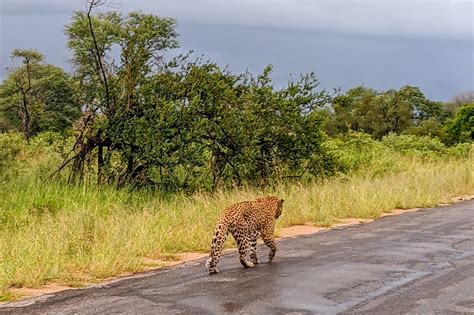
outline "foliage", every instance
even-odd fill
[[[453,103],[456,103],[460,105],[470,104],[474,103],[474,90],[469,90],[471,91],[467,91],[460,93],[453,98]]]
[[[315,109],[326,102],[328,94],[324,91],[317,91],[318,82],[314,75],[303,76],[300,81],[290,82],[287,88],[276,91],[270,80],[271,67],[267,67],[261,75],[255,78],[248,74],[236,76],[228,72],[223,72],[214,64],[205,63],[201,65],[191,64],[182,80],[185,99],[178,102],[190,104],[184,110],[193,120],[187,123],[194,132],[190,138],[193,143],[192,147],[201,148],[210,161],[206,163],[209,168],[205,173],[212,175],[212,184],[214,189],[220,181],[239,184],[246,183],[266,183],[272,178],[280,178],[284,176],[302,176],[306,169],[311,167],[313,157],[320,151],[322,118]]]
[[[401,134],[404,135],[413,135],[422,137],[425,136],[432,138],[435,137],[442,139],[444,139],[446,136],[442,128],[443,124],[438,120],[434,118],[430,118],[425,120],[420,121],[418,125],[411,126],[404,130]]]
[[[80,116],[81,110],[75,99],[75,88],[70,76],[61,69],[52,65],[42,63],[44,57],[35,50],[15,50],[12,54],[13,58],[22,58],[22,65],[11,71],[8,76],[0,86],[0,131],[15,130],[21,131],[28,138],[40,132],[47,131],[61,132],[71,127],[73,122]]]
[[[87,11],[75,13],[65,32],[73,55],[74,77],[43,61],[43,56],[35,50],[14,50],[13,56],[22,62],[0,86],[0,300],[12,297],[8,288],[40,285],[50,281],[75,284],[142,269],[146,266],[145,258],[167,258],[176,252],[194,250],[205,251],[218,213],[228,204],[266,194],[275,194],[286,198],[287,209],[280,226],[310,222],[326,226],[346,217],[373,218],[396,207],[431,206],[451,196],[473,192],[473,151],[474,105],[462,103],[469,95],[446,104],[428,100],[418,88],[409,86],[380,92],[360,86],[333,98],[322,88],[314,72],[307,74],[279,89],[271,79],[272,65],[256,76],[249,73],[236,74],[210,61],[192,58],[190,53],[165,60],[166,52],[178,47],[176,21],[135,11],[125,15],[114,12],[92,14],[105,0],[89,0]]]
[[[270,76],[272,68],[268,67],[257,78],[247,73],[239,75],[218,67],[215,63],[192,60],[186,55],[164,61],[163,56],[164,51],[177,47],[175,20],[134,12],[126,16],[114,12],[91,14],[96,5],[92,2],[87,12],[77,12],[66,31],[69,38],[69,47],[73,50],[77,79],[81,82],[80,95],[87,105],[86,114],[80,127],[74,156],[70,159],[75,175],[83,176],[88,161],[97,161],[98,181],[117,182],[119,186],[129,183],[156,186],[163,190],[177,190],[214,189],[222,185],[241,185],[245,183],[268,183],[272,178],[300,177],[307,172],[314,174],[321,155],[320,146],[322,139],[322,116],[315,109],[329,102],[327,91],[318,90],[319,82],[314,74],[303,75],[298,81],[290,81],[287,87],[277,90],[272,83]]]
[[[21,134],[17,133],[0,133],[0,183],[7,181],[13,177],[18,174],[18,165],[20,157],[23,152],[26,148],[26,140]]]
[[[66,134],[51,132],[44,132],[33,137],[28,141],[22,133],[18,132],[9,132],[7,133],[0,133],[0,182],[6,185],[13,180],[22,180],[25,178],[32,177],[41,180],[46,180],[51,174],[60,164],[61,160],[66,156],[72,145],[74,139]]]
[[[327,153],[332,159],[332,169],[337,173],[350,173],[358,170],[362,168],[367,169],[367,166],[372,164],[373,161],[377,159],[381,159],[384,149],[379,142],[372,139],[369,135],[362,133],[348,133],[334,138],[328,139],[324,144]]]
[[[394,154],[394,149],[385,159],[391,158],[398,170],[376,177],[368,176],[374,161],[360,164],[363,168],[346,176],[305,184],[267,186],[258,188],[244,187],[237,189],[217,191],[213,195],[197,192],[191,195],[181,194],[164,194],[148,190],[130,191],[126,189],[118,190],[109,186],[83,185],[66,185],[61,181],[42,181],[33,176],[11,182],[0,190],[0,289],[0,296],[8,297],[10,288],[39,286],[49,282],[73,285],[96,281],[127,272],[137,272],[160,262],[154,259],[169,258],[174,254],[187,251],[207,251],[217,217],[224,208],[233,203],[269,194],[281,196],[286,203],[279,227],[283,227],[310,222],[320,226],[329,226],[347,217],[376,218],[382,213],[397,208],[406,208],[430,206],[451,201],[452,196],[472,193],[474,187],[472,158],[422,159],[415,157]],[[372,139],[363,135],[356,135],[350,141],[354,147],[365,148],[364,143],[374,147],[376,152],[382,149]],[[368,148],[364,155],[371,155]]]
[[[302,75],[298,80],[289,82],[287,87],[277,89],[271,79],[272,66],[267,66],[260,75],[236,74],[210,61],[194,60],[188,55],[181,55],[169,60],[164,58],[166,52],[177,47],[176,21],[135,11],[125,15],[112,11],[94,14],[97,7],[103,4],[103,0],[90,0],[86,11],[76,12],[66,30],[68,45],[73,53],[75,98],[84,110],[82,118],[75,125],[75,142],[71,144],[72,150],[62,149],[64,161],[57,170],[71,170],[70,180],[93,178],[100,183],[114,183],[119,187],[128,185],[156,187],[163,191],[177,191],[214,190],[220,187],[273,184],[282,180],[325,178],[334,174],[347,173],[367,166],[379,157],[380,165],[372,166],[373,174],[383,173],[392,167],[382,157],[386,152],[384,147],[401,143],[404,138],[375,142],[359,133],[366,133],[379,140],[391,133],[446,138],[446,130],[440,128],[448,115],[440,103],[428,100],[417,87],[406,86],[400,89],[380,92],[362,87],[355,88],[332,99],[327,91],[319,89],[319,83],[315,74]],[[41,69],[42,55],[33,51],[18,51],[15,55],[23,59],[26,69],[17,77],[24,80]],[[25,93],[28,105],[34,100],[32,90]],[[330,103],[333,111],[327,119],[323,111]],[[330,136],[341,135],[325,141],[324,124]],[[60,91],[62,87],[52,86],[46,91]],[[44,116],[45,125],[52,125],[45,119],[54,116],[49,113]],[[31,130],[25,133],[30,138]]]
[[[91,13],[97,6],[102,5],[102,1],[90,1],[87,12],[76,12],[71,23],[66,29],[68,45],[73,51],[76,78],[79,82],[79,97],[85,106],[85,114],[78,128],[77,140],[74,146],[74,155],[69,161],[73,161],[73,171],[75,176],[83,177],[86,167],[86,163],[96,156],[99,183],[112,178],[114,163],[112,159],[117,151],[123,151],[126,165],[125,170],[120,169],[122,178],[143,178],[142,165],[135,158],[134,153],[141,144],[134,144],[133,135],[124,134],[120,128],[125,127],[138,116],[143,118],[142,114],[151,108],[146,109],[142,105],[145,96],[143,92],[154,73],[162,68],[162,55],[166,50],[177,47],[175,20],[137,12],[131,12],[126,17],[116,12],[99,13],[95,16]]]
[[[431,130],[432,126],[439,128],[439,124],[444,121],[447,116],[441,103],[428,100],[418,88],[410,86],[406,86],[398,90],[390,90],[383,92],[378,92],[374,90],[360,87],[349,90],[346,94],[340,95],[334,98],[332,104],[334,112],[332,119],[328,125],[328,132],[331,134],[345,133],[350,130],[368,133],[375,138],[379,139],[390,133],[394,133],[399,134],[406,131],[420,135],[425,135],[436,134],[437,130]]]
[[[426,155],[449,154],[433,136],[449,144],[472,138],[472,114],[468,106],[443,126],[450,113],[447,105],[428,100],[418,88],[410,86],[380,92],[359,86],[333,98],[320,87],[315,73],[303,75],[283,88],[276,88],[271,79],[272,66],[268,66],[257,77],[249,73],[237,74],[210,61],[195,60],[188,54],[165,60],[166,53],[178,46],[175,20],[138,12],[126,14],[110,11],[95,14],[96,9],[104,4],[105,0],[89,0],[86,11],[75,12],[65,32],[73,55],[74,78],[52,65],[44,64],[42,55],[34,50],[14,50],[12,56],[21,60],[23,64],[13,71],[0,87],[0,129],[5,130],[21,130],[28,140],[40,138],[32,136],[45,130],[63,132],[61,148],[51,156],[63,158],[55,174],[65,170],[70,172],[70,181],[92,179],[102,184],[113,183],[120,187],[128,185],[155,187],[163,191],[179,191],[214,190],[218,188],[245,185],[267,185],[289,179],[316,179],[359,170],[370,165],[373,174],[383,173],[392,167],[386,158],[388,148],[396,148],[405,153]],[[74,143],[66,131],[80,111],[79,107],[83,110],[81,119],[74,124]],[[384,141],[375,142],[361,132]],[[324,126],[331,138],[326,139]],[[429,148],[419,146],[424,142]]]
[[[402,135],[398,136],[394,134],[389,134],[382,139],[382,144],[389,147],[395,151],[403,154],[412,155],[423,157],[433,157],[442,156],[448,153],[447,147],[437,138],[431,138],[427,136]]]
[[[474,104],[465,104],[459,108],[454,117],[446,122],[442,130],[447,134],[447,138],[450,143],[454,143],[470,141],[474,141]]]

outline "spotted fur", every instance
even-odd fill
[[[210,274],[218,273],[217,265],[225,242],[228,234],[231,233],[237,244],[239,251],[239,258],[242,265],[246,268],[250,268],[259,263],[257,255],[257,238],[261,236],[266,246],[270,247],[269,262],[273,260],[276,250],[276,246],[274,236],[275,221],[280,217],[282,210],[284,200],[276,197],[262,197],[252,201],[246,201],[233,205],[226,209],[218,221],[215,233],[212,242],[210,256],[206,264]],[[248,254],[250,254],[250,260],[246,259]]]

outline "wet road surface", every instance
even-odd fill
[[[450,206],[422,210],[380,219],[371,223],[280,241],[278,245],[279,250],[273,263],[263,263],[252,269],[242,269],[235,253],[224,255],[219,265],[221,273],[209,277],[204,267],[204,260],[194,261],[177,268],[146,273],[137,278],[121,280],[115,283],[78,290],[70,290],[33,299],[12,303],[0,307],[0,314],[94,314],[105,313],[148,314],[217,314],[232,313],[255,314],[323,314],[346,313],[395,314],[404,313],[431,314],[435,313],[450,314],[474,313],[474,199]],[[268,251],[260,248],[260,256],[263,261]]]

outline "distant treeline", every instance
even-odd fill
[[[262,184],[287,178],[318,177],[331,175],[333,161],[322,145],[325,138],[356,131],[370,134],[376,140],[393,133],[437,137],[447,145],[473,140],[474,118],[473,94],[467,93],[449,104],[428,100],[417,87],[407,86],[400,89],[380,92],[360,86],[343,93],[332,93],[320,88],[316,74],[310,73],[289,82],[286,88],[276,88],[271,79],[272,66],[268,66],[258,77],[249,73],[237,74],[212,62],[194,58],[189,53],[165,60],[164,53],[178,47],[175,20],[137,12],[126,15],[113,11],[93,14],[102,1],[90,1],[88,10],[75,13],[65,31],[72,54],[73,75],[45,62],[42,54],[35,50],[14,50],[11,57],[21,60],[21,65],[11,71],[0,87],[0,132],[21,131],[27,139],[45,131],[53,131],[74,137],[74,142],[57,173],[67,171],[72,181],[80,180],[93,171],[99,183],[127,184],[156,186],[166,190],[187,189],[212,189],[224,185]]]

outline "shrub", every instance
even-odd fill
[[[27,146],[26,140],[21,133],[13,132],[7,133],[0,133],[0,182],[4,182],[17,175],[18,173],[18,160],[20,156]]]
[[[34,137],[32,137],[28,143],[23,134],[19,132],[9,132],[7,133],[0,133],[0,182],[5,182],[21,175],[29,175],[40,179],[50,175],[60,164],[63,159],[72,146],[73,142],[73,138],[53,132],[47,132],[41,133]]]
[[[448,120],[442,130],[447,134],[447,143],[469,142],[474,140],[474,104],[466,104],[459,108],[454,117],[450,120]]]
[[[370,175],[374,175],[388,172],[394,169],[393,159],[388,158],[388,150],[380,142],[373,139],[370,135],[362,133],[349,133],[338,137],[327,140],[323,146],[327,154],[331,159],[332,163],[331,167],[334,169],[335,173],[343,173],[345,174],[361,170],[365,171]]]
[[[393,150],[402,154],[407,155],[415,156],[424,158],[429,157],[442,156],[448,153],[447,147],[437,138],[431,138],[427,136],[423,136],[421,137],[413,135],[400,135],[390,134],[382,139],[382,144],[387,147],[393,149]]]
[[[459,143],[456,145],[452,146],[448,148],[448,154],[452,156],[465,158],[469,157],[472,152],[474,152],[474,144],[470,143]]]

